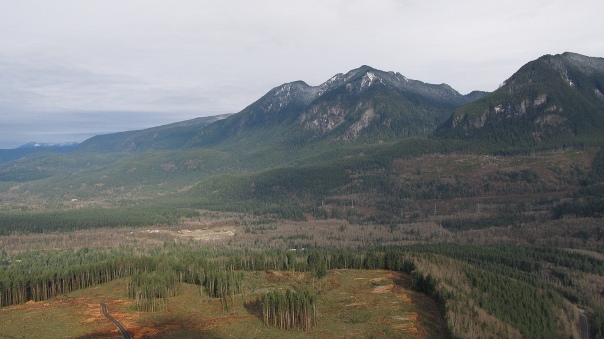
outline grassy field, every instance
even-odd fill
[[[104,300],[108,302],[110,311],[118,309],[127,309],[127,303],[124,299],[125,291],[124,280],[113,282],[102,286],[74,292],[67,296],[41,302],[29,302],[25,304],[0,309],[0,338],[103,338],[110,337],[118,333],[112,324],[101,315],[99,303]]]
[[[333,270],[322,280],[312,279],[307,273],[271,271],[263,272],[246,272],[246,294],[235,296],[235,306],[228,312],[223,311],[219,300],[211,299],[201,293],[198,285],[180,284],[178,297],[169,298],[167,311],[152,313],[136,312],[132,306],[133,301],[125,298],[127,280],[123,279],[97,287],[71,293],[66,300],[58,299],[0,309],[0,338],[80,338],[84,339],[115,337],[119,335],[116,328],[100,313],[99,302],[106,302],[110,313],[126,327],[135,338],[295,338],[299,337],[336,338],[391,338],[437,338],[442,336],[442,324],[434,303],[430,298],[422,294],[411,291],[409,278],[402,274],[386,271]],[[259,316],[260,309],[254,302],[259,294],[274,289],[285,289],[300,285],[311,285],[319,291],[318,312],[319,324],[309,333],[280,330],[266,327]]]

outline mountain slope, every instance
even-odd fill
[[[85,151],[120,152],[141,151],[150,149],[159,150],[177,149],[183,146],[204,127],[217,121],[227,118],[231,114],[224,114],[216,116],[202,117],[175,123],[151,128],[143,130],[131,131],[95,136],[83,142],[79,145],[78,150]]]
[[[367,66],[363,66],[344,74],[338,74],[319,86],[311,86],[301,81],[291,82],[275,88],[239,113],[205,128],[201,133],[189,142],[187,146],[209,146],[227,142],[235,142],[246,141],[247,144],[262,144],[270,141],[297,146],[305,145],[310,141],[323,140],[327,141],[380,140],[427,134],[445,119],[452,110],[481,96],[480,91],[467,96],[462,95],[447,85],[434,85],[408,79],[398,73],[380,71]]]
[[[604,140],[604,58],[594,58],[568,52],[560,55],[546,55],[523,66],[496,91],[472,103],[457,109],[447,122],[437,130],[436,135],[445,138],[459,138],[486,142],[499,149],[515,149],[561,147],[567,145],[598,144]]]

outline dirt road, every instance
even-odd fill
[[[132,339],[132,338],[128,332],[122,324],[114,318],[108,313],[106,305],[104,303],[100,303],[101,309],[101,313],[108,319],[112,322],[113,322],[120,332],[124,339]]]
[[[580,320],[580,325],[581,339],[588,339],[589,337],[589,329],[587,316],[584,313],[584,311],[580,310],[579,316]]]

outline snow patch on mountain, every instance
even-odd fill
[[[375,81],[379,82],[383,84],[383,80],[372,72],[367,72],[363,78],[361,82],[360,90],[361,89],[362,91],[365,87],[369,87],[374,84]]]
[[[29,142],[31,143],[28,143],[18,147],[19,149],[36,148],[62,148],[75,147],[80,144],[76,142],[54,143]]]

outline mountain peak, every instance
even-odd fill
[[[604,58],[590,57],[575,53],[565,52],[566,53],[553,55],[548,54],[527,63],[503,83],[503,87],[510,85],[515,86],[522,84],[548,83],[556,79],[564,82],[568,86],[575,87],[578,83],[593,77],[604,77]],[[588,80],[590,83],[585,85],[601,92],[600,85],[595,84]]]
[[[357,74],[363,74],[365,73],[378,71],[378,70],[374,68],[367,65],[363,65],[359,67],[359,68],[351,70],[350,72]]]
[[[494,92],[473,103],[457,109],[446,125],[437,132],[445,137],[460,136],[487,140],[495,144],[508,146],[522,143],[536,147],[556,147],[566,145],[593,142],[593,140],[602,140],[604,128],[604,97],[602,85],[604,81],[604,59],[589,57],[574,53],[567,52],[562,54],[552,55],[545,55],[524,65],[505,82],[503,86]]]
[[[559,56],[569,65],[576,67],[588,75],[591,75],[595,73],[604,73],[604,58],[595,57],[591,57],[575,53],[570,52],[566,52]]]

